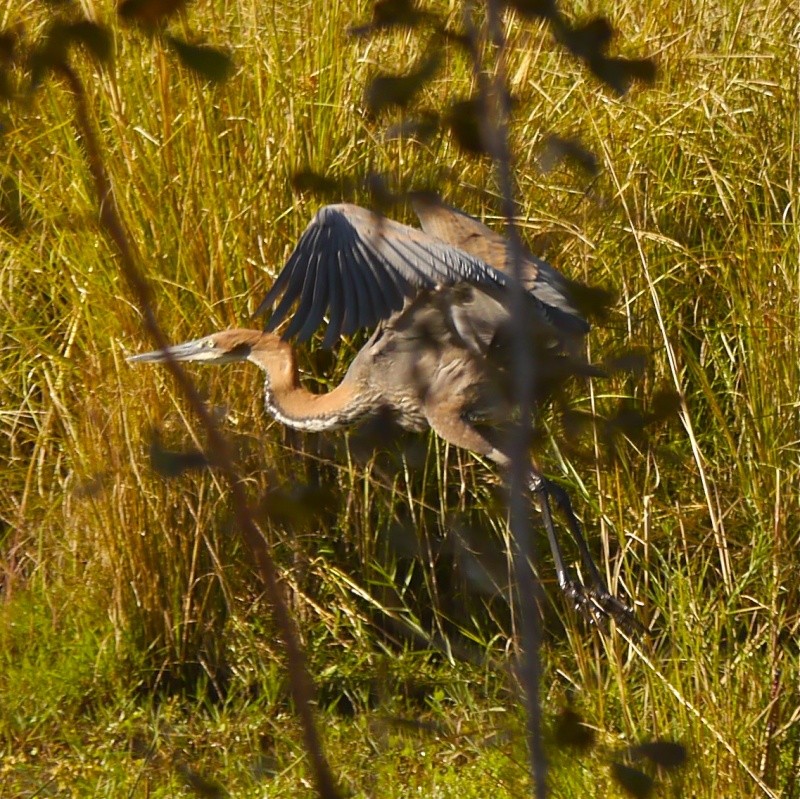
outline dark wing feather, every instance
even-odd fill
[[[328,285],[329,289],[329,322],[322,345],[327,348],[331,348],[339,340],[344,314],[344,305],[343,288],[340,271],[338,253],[332,253],[328,261],[329,275]],[[307,324],[307,326],[319,327],[312,318]]]
[[[258,309],[257,315],[281,299],[266,326],[273,331],[288,315],[291,307],[299,298],[298,308],[283,338],[298,334],[303,341],[322,323],[326,314],[329,320],[324,343],[328,346],[334,344],[340,333],[347,336],[361,327],[371,327],[403,307],[404,298],[419,290],[468,282],[478,285],[503,286],[507,281],[506,276],[476,256],[459,250],[437,238],[354,205],[342,204],[322,207],[304,232],[289,260]]]
[[[338,271],[344,295],[344,304],[343,313],[340,320],[342,334],[348,335],[354,330],[358,328],[358,297],[355,286],[353,272],[346,261],[347,255],[342,249],[335,253],[338,266]]]
[[[260,305],[255,314],[260,314],[268,307],[285,291],[280,303],[265,328],[268,331],[272,331],[285,316],[291,306],[300,294],[304,285],[307,274],[307,264],[312,259],[316,244],[320,234],[319,230],[308,229],[301,239],[274,285]]]
[[[408,282],[401,277],[395,270],[375,270],[370,267],[371,273],[379,284],[381,292],[386,301],[391,312],[402,310],[404,303],[404,297],[413,295],[413,290]],[[369,264],[369,258],[365,250],[364,243],[356,237],[353,248],[354,256],[360,263]]]
[[[327,252],[317,249],[312,256],[312,262],[315,262],[314,267],[306,270],[302,291],[295,314],[285,332],[286,339],[291,338],[301,330],[312,311],[315,295],[328,288],[323,284],[328,271],[320,264],[327,256]]]
[[[332,259],[329,253],[320,253],[318,257],[318,267],[313,286],[313,299],[310,305],[305,304],[305,289],[296,313],[285,334],[288,339],[297,332],[299,341],[304,342],[310,339],[317,327],[315,320],[324,313],[327,304],[331,302],[328,289],[331,271],[331,263]]]
[[[371,309],[375,312],[374,319],[366,323],[365,326],[372,326],[380,319],[388,318],[392,313],[393,285],[387,277],[385,270],[375,269],[370,261],[365,256],[362,248],[358,246],[359,242],[355,237],[351,243],[350,253],[356,273],[364,276]]]
[[[372,325],[374,316],[372,310],[369,306],[369,297],[365,282],[370,278],[369,273],[357,268],[352,259],[351,241],[346,241],[346,249],[339,250],[344,254],[344,264],[343,268],[347,268],[349,277],[354,287],[357,298],[356,306],[357,311],[353,316],[354,323],[352,327],[345,325],[342,331],[344,335],[351,335],[358,329]]]

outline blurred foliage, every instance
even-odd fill
[[[614,457],[604,461],[594,424],[582,426],[577,454],[600,466],[587,469],[553,437],[542,450],[542,462],[578,497],[615,587],[636,598],[659,633],[642,649],[587,633],[559,605],[546,606],[548,709],[576,696],[577,727],[595,734],[577,766],[569,747],[552,750],[554,793],[614,792],[609,760],[641,788],[657,776],[656,792],[713,797],[795,792],[799,744],[793,674],[797,674],[797,358],[796,270],[798,242],[793,141],[797,141],[796,40],[780,3],[704,8],[676,2],[662,12],[619,6],[604,9],[636,52],[658,52],[661,79],[650,93],[614,97],[638,69],[612,65],[610,93],[597,76],[578,76],[564,56],[581,38],[557,39],[552,3],[510,4],[534,19],[507,27],[514,108],[511,127],[529,247],[582,280],[613,286],[618,299],[590,346],[611,376],[569,402],[576,419],[609,419]],[[225,492],[212,470],[187,470],[168,482],[150,467],[151,429],[161,429],[166,453],[200,455],[171,380],[131,373],[117,353],[141,349],[140,320],[119,288],[113,256],[98,238],[82,158],[58,87],[46,82],[29,98],[31,63],[20,56],[46,43],[51,14],[63,15],[64,27],[81,21],[74,3],[11,9],[0,38],[0,92],[23,102],[3,111],[0,249],[2,460],[6,484],[0,502],[4,793],[46,792],[51,782],[87,793],[182,790],[178,763],[232,791],[252,790],[252,779],[269,779],[274,795],[296,796],[302,752],[276,661],[275,631],[236,541]],[[238,452],[253,502],[265,499],[263,518],[330,706],[351,705],[354,717],[324,716],[334,758],[354,789],[438,791],[519,796],[524,774],[515,688],[498,676],[511,628],[500,494],[483,467],[434,441],[399,441],[352,458],[350,441],[278,432],[264,419],[259,385],[243,371],[217,375],[198,369],[198,379]],[[374,18],[369,9],[334,3],[213,10],[199,3],[129,31],[99,20],[115,44],[109,83],[98,82],[93,102],[124,209],[159,288],[158,313],[176,335],[231,323],[262,292],[263,264],[277,268],[313,209],[290,188],[292,175],[331,175],[331,198],[366,198],[376,183],[393,195],[413,180],[444,187],[449,199],[497,225],[486,159],[460,159],[442,118],[475,88],[455,33],[438,79],[417,93],[398,119],[353,116],[380,64],[421,63],[433,18],[419,41],[399,22],[398,39],[346,39],[346,28]],[[184,73],[164,34],[193,42],[181,13],[216,42],[236,42],[237,68],[211,102]],[[303,371],[324,381],[341,377],[357,341],[334,356],[303,355]],[[55,51],[89,74],[88,42],[64,33]],[[422,142],[385,135],[426,114],[440,133]],[[547,134],[580,144],[577,159],[542,159]],[[382,716],[413,719],[420,733],[373,723],[376,694]],[[675,409],[683,401],[680,423],[653,424],[645,437],[628,432]],[[688,757],[678,780],[660,770],[683,757],[670,741],[687,741]],[[596,36],[583,58],[614,59],[607,38]],[[540,19],[552,41],[533,48]],[[404,678],[377,665],[376,648]],[[459,16],[450,13],[445,31],[459,32]],[[315,499],[332,486],[338,501]],[[461,737],[439,735],[449,724]]]

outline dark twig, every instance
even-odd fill
[[[232,459],[227,441],[217,428],[208,410],[185,372],[174,359],[168,359],[166,364],[206,432],[209,448],[216,466],[229,484],[235,514],[244,542],[254,561],[270,602],[285,646],[290,686],[303,729],[305,747],[310,757],[319,795],[325,799],[338,799],[339,793],[323,751],[314,713],[314,690],[295,624],[282,596],[276,567],[267,549],[265,541],[254,520]],[[103,160],[98,139],[90,119],[84,87],[75,71],[65,62],[54,68],[66,81],[75,101],[75,125],[83,143],[88,164],[98,197],[101,227],[115,244],[119,254],[123,273],[141,308],[145,328],[160,350],[170,345],[153,314],[150,288],[138,265],[138,259],[123,222]]]
[[[545,799],[547,766],[543,743],[540,692],[542,669],[540,653],[541,641],[541,622],[539,614],[541,588],[532,567],[533,540],[529,517],[528,491],[530,478],[530,453],[531,406],[534,394],[534,373],[532,360],[526,350],[527,337],[525,300],[522,279],[523,247],[515,221],[517,217],[512,174],[512,157],[508,140],[508,123],[510,104],[505,78],[504,60],[505,46],[502,25],[502,4],[496,0],[490,0],[487,6],[488,39],[495,47],[495,67],[493,77],[481,69],[479,37],[473,21],[471,3],[466,5],[464,19],[474,65],[474,72],[484,106],[482,134],[485,146],[494,163],[508,237],[508,250],[514,279],[511,286],[513,334],[514,395],[519,407],[519,421],[514,427],[509,443],[511,462],[509,477],[509,504],[511,537],[514,543],[513,562],[518,601],[521,650],[519,676],[526,700],[527,737],[534,794],[538,799]],[[543,511],[549,513],[545,502]]]

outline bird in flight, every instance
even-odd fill
[[[411,196],[422,229],[413,228],[353,204],[326,205],[317,212],[255,314],[259,315],[276,304],[265,330],[229,329],[164,349],[127,358],[132,362],[195,361],[213,363],[251,361],[265,373],[265,408],[277,421],[301,431],[318,432],[350,426],[377,412],[390,413],[403,428],[418,432],[430,428],[449,443],[487,457],[506,471],[510,464],[508,437],[502,429],[513,414],[511,339],[520,332],[512,320],[512,267],[506,240],[478,220],[447,205],[434,196],[420,193]],[[590,327],[574,304],[569,281],[545,261],[523,251],[521,276],[525,309],[524,331],[538,396],[544,396],[571,374],[593,374],[591,367],[573,353]],[[612,617],[627,627],[637,626],[630,609],[610,593],[593,559],[566,491],[549,481],[531,461],[527,484],[539,501],[560,587],[569,598],[592,617]],[[295,353],[288,340],[306,341],[325,324],[323,346],[327,347],[363,328],[375,328],[338,386],[320,395],[301,386]],[[574,577],[567,564],[555,532],[550,505],[551,498],[563,512],[589,577],[586,585]],[[281,336],[274,332],[296,306],[288,325]]]

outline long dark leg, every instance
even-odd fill
[[[551,482],[532,469],[529,481],[529,489],[538,500],[543,521],[547,535],[550,548],[554,561],[559,585],[564,593],[574,604],[576,608],[594,619],[595,606],[592,600],[592,592],[588,591],[581,581],[576,579],[567,565],[555,530],[550,502],[550,496],[554,497],[560,507],[559,498],[551,490]],[[602,585],[602,579],[598,571],[592,562],[593,571],[589,570],[592,575],[596,575]]]
[[[580,584],[580,590],[585,600],[590,600],[595,609],[612,618],[625,629],[631,632],[645,632],[645,628],[636,618],[632,610],[611,593],[591,554],[580,524],[574,512],[569,495],[562,487],[534,472],[530,489],[539,495],[542,508],[546,508],[546,515],[551,516],[547,499],[548,495],[554,499],[556,504],[566,518],[571,533],[579,549],[581,557],[591,582],[591,587],[587,588]],[[580,597],[576,597],[576,604],[581,604]]]
[[[538,498],[542,516],[560,587],[567,597],[574,602],[576,607],[595,620],[602,615],[610,616],[628,628],[635,627],[631,611],[610,593],[592,557],[566,492],[545,478],[532,468],[528,487]],[[431,397],[425,413],[431,426],[445,441],[488,457],[506,469],[510,466],[508,456],[462,415],[463,409],[456,394],[445,397]],[[571,574],[556,534],[550,503],[551,495],[567,518],[571,532],[576,541],[591,578],[592,586],[587,588]]]
[[[455,445],[478,453],[490,458],[505,470],[509,469],[510,461],[508,455],[499,448],[478,428],[462,416],[463,409],[457,394],[430,402],[426,408],[428,420],[434,430],[445,440]],[[548,484],[538,473],[532,472],[528,487],[539,497],[542,516],[550,548],[554,561],[558,582],[561,589],[578,607],[586,607],[588,603],[585,589],[573,576],[567,564],[557,538],[549,502]]]
[[[591,580],[593,586],[596,590],[608,592],[606,584],[591,554],[580,524],[575,514],[568,494],[562,487],[543,476],[538,475],[540,486],[539,491],[548,495],[554,500],[556,505],[565,517],[571,533],[578,547],[582,560]],[[532,487],[532,491],[538,490]]]
[[[529,483],[529,488],[539,499],[540,509],[551,552],[553,557],[558,581],[560,588],[572,598],[576,598],[576,588],[578,584],[567,565],[555,531],[549,499],[550,492],[545,479],[536,473],[532,473]]]
[[[434,430],[445,440],[455,445],[478,453],[490,458],[506,471],[510,465],[510,458],[486,436],[483,431],[464,418],[461,404],[458,395],[430,403],[426,408],[428,420]],[[577,585],[567,566],[555,532],[544,479],[535,474],[529,481],[529,487],[539,495],[544,524],[554,561],[559,586],[568,593]]]

